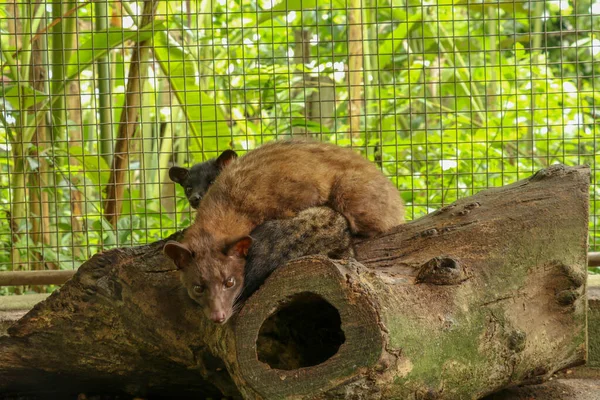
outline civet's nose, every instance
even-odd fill
[[[215,311],[211,313],[211,317],[210,318],[213,322],[218,323],[223,323],[225,320],[225,313],[222,311]]]
[[[199,205],[201,198],[202,197],[198,194],[193,194],[189,199],[190,203],[193,208],[197,208]]]

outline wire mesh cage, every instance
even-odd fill
[[[170,166],[191,166],[233,148],[239,155],[268,141],[286,137],[309,137],[353,148],[372,161],[397,185],[407,205],[407,219],[414,219],[476,191],[513,182],[555,163],[591,165],[593,178],[590,201],[590,250],[600,249],[596,130],[598,91],[596,87],[600,42],[595,33],[599,27],[600,2],[567,0],[521,1],[490,1],[298,0],[243,2],[238,0],[132,1],[39,1],[3,0],[0,9],[1,94],[0,107],[0,270],[75,269],[97,251],[155,241],[189,225],[194,217],[183,189],[168,178]],[[12,293],[19,288],[1,288],[0,294]]]

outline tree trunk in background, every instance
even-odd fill
[[[115,148],[110,175],[106,190],[106,199],[104,203],[104,216],[115,228],[121,209],[121,202],[125,187],[128,168],[130,145],[130,141],[133,137],[137,129],[142,95],[141,90],[146,74],[147,67],[146,63],[150,50],[149,46],[152,40],[147,40],[136,43],[131,60],[128,75],[125,102],[122,110],[118,133],[115,143]],[[144,26],[152,22],[159,0],[145,0],[140,25]]]
[[[42,119],[42,123],[37,127],[32,140],[36,147],[29,151],[30,157],[38,164],[29,175],[29,183],[28,196],[30,207],[29,213],[31,224],[30,234],[33,242],[30,249],[34,260],[30,265],[30,269],[37,270],[44,270],[46,265],[53,266],[44,262],[43,247],[51,245],[50,230],[50,213],[48,189],[48,184],[51,173],[45,157],[38,156],[52,145],[48,139],[48,127],[45,123],[46,119]],[[44,63],[43,54],[45,47],[42,42],[43,38],[32,42],[32,50],[30,74],[30,81],[33,88],[43,93],[48,93],[46,62]],[[43,287],[35,286],[34,290],[40,292]],[[41,2],[36,7],[44,6]],[[31,113],[36,113],[35,106]]]
[[[173,128],[173,118],[179,114],[171,113],[170,115],[171,121],[160,123],[159,144],[160,142],[157,173],[158,178],[160,202],[164,212],[175,221],[176,216],[177,190],[178,185],[171,181],[169,175],[169,167],[176,165],[175,143],[177,135]],[[165,89],[160,97],[161,103],[161,107],[167,107],[172,110],[174,105],[174,95],[169,83],[165,81],[164,84]]]
[[[110,51],[107,54],[99,58],[96,64],[97,68],[98,108],[99,123],[100,143],[100,153],[108,165],[112,163],[113,147],[113,122],[111,104],[112,100],[111,95],[112,86],[111,79]],[[95,29],[98,31],[106,30],[109,26],[109,0],[94,0],[95,18]],[[119,24],[114,26],[120,27],[120,13],[113,21]],[[120,11],[121,4],[119,3],[114,7]]]
[[[19,18],[18,0],[11,0],[6,6],[7,14],[7,18],[11,20],[7,24],[9,46],[16,48],[20,48],[21,46],[20,33],[21,35],[21,25],[18,20]]]
[[[62,288],[32,310],[9,330],[10,337],[0,338],[0,390],[5,393],[51,387],[73,392],[102,388],[143,396],[167,394],[173,397],[194,393],[196,398],[222,395],[250,399],[312,398],[317,399],[474,399],[508,386],[547,380],[558,369],[581,364],[586,358],[586,279],[590,168],[556,165],[520,182],[501,188],[486,190],[394,229],[385,235],[355,243],[356,260],[335,261],[320,257],[304,257],[276,270],[231,323],[224,326],[213,325],[182,289],[174,266],[162,253],[163,241],[140,247],[114,250],[94,255]]]
[[[307,122],[312,121],[316,122],[327,128],[332,128],[336,105],[335,102],[335,82],[325,74],[321,73],[315,77],[303,71],[302,76],[302,82],[295,84],[290,97],[295,98],[299,90],[304,91],[304,116]],[[311,63],[310,54],[310,31],[299,27],[294,32],[295,37],[294,44],[294,55],[293,62],[299,66],[305,65]],[[291,128],[294,135],[307,135],[316,136],[317,132],[301,126],[295,126]],[[293,73],[299,73],[297,70]]]
[[[23,269],[19,249],[16,247],[20,237],[19,226],[21,219],[18,210],[19,207],[14,200],[11,206],[10,215],[6,216],[9,220],[9,224],[11,231],[11,254],[10,258],[13,270],[19,270]],[[20,21],[19,2],[16,0],[12,0],[7,6],[8,17],[10,20],[7,25],[9,46],[16,48],[21,48],[21,37],[22,29]],[[11,156],[14,162],[13,169],[16,169],[17,164],[21,155],[13,148]],[[12,175],[18,177],[17,181],[11,179],[11,186],[20,183],[24,184],[25,180],[22,174],[15,174]],[[21,292],[17,287],[16,293]]]
[[[310,31],[300,26],[294,30],[294,55],[292,62],[298,67],[303,68],[304,65],[310,63]],[[295,98],[299,91],[302,91],[305,102],[304,115],[306,120],[309,120],[310,102],[307,101],[307,93],[310,89],[307,84],[311,80],[309,74],[302,72],[295,68],[292,73],[302,75],[302,82],[292,85],[290,96],[291,98]],[[292,134],[295,135],[305,136],[309,133],[306,128],[301,126],[292,126]]]
[[[348,68],[349,102],[350,138],[359,138],[361,130],[360,126],[363,107],[363,61],[362,6],[360,0],[350,0],[348,12]]]
[[[83,253],[81,237],[84,233],[83,228],[83,213],[82,208],[84,204],[84,197],[81,191],[83,182],[80,178],[80,174],[70,174],[69,179],[72,184],[70,190],[71,212],[71,228],[73,240],[73,259],[79,259]],[[69,85],[67,89],[67,107],[69,111],[69,118],[73,123],[68,132],[69,148],[76,147],[84,148],[81,130],[81,102],[79,84],[79,80],[75,79]],[[69,165],[78,165],[79,161],[75,157],[70,157],[69,161]],[[74,47],[78,46],[75,40]]]

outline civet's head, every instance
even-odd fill
[[[204,249],[194,253],[186,244],[168,240],[163,249],[164,254],[171,258],[180,271],[181,280],[191,298],[203,307],[205,313],[214,323],[225,324],[236,311],[236,301],[241,294],[244,286],[244,271],[248,252],[253,240],[248,235],[218,249]]]

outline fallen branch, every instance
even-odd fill
[[[356,260],[335,261],[319,257],[301,258],[276,271],[249,300],[235,321],[222,327],[212,324],[181,288],[174,266],[161,253],[163,241],[140,247],[114,250],[93,256],[60,290],[41,303],[9,330],[10,337],[0,338],[0,388],[4,393],[29,392],[58,388],[69,393],[101,387],[137,395],[156,395],[280,399],[285,398],[379,398],[474,399],[508,386],[543,381],[555,371],[584,362],[586,355],[586,286],[589,168],[553,166],[526,180],[505,187],[483,191],[379,237],[356,243]]]

